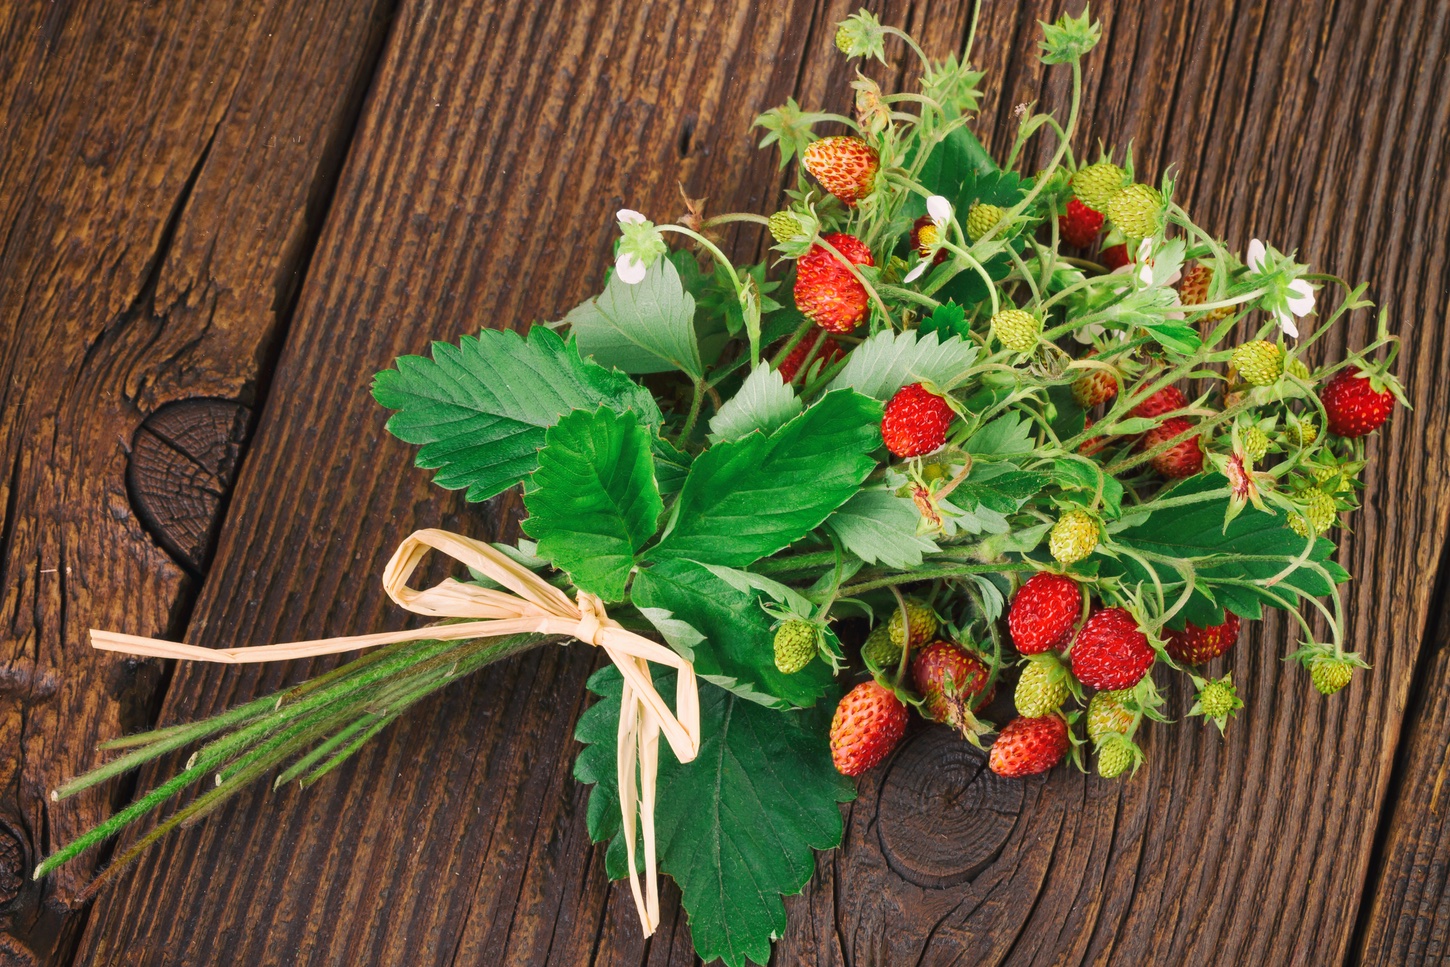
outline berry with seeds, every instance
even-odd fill
[[[1149,462],[1155,471],[1167,479],[1182,479],[1199,473],[1203,466],[1203,453],[1198,436],[1185,439],[1152,457]],[[1192,428],[1192,423],[1180,417],[1173,417],[1164,421],[1158,426],[1144,434],[1139,443],[1139,450],[1150,450]]]
[[[891,690],[874,681],[866,681],[856,686],[841,699],[835,711],[830,731],[830,745],[836,770],[847,776],[856,776],[878,764],[888,756],[903,736],[908,722],[907,708]]]
[[[1040,339],[1041,327],[1041,320],[1025,310],[1013,308],[1000,311],[993,316],[990,323],[992,333],[1005,348],[1016,352],[1027,353],[1035,349]]]
[[[913,457],[933,452],[945,444],[947,429],[955,414],[944,398],[929,391],[921,383],[913,383],[897,391],[885,407],[881,427],[883,439],[888,450],[897,457]]]
[[[811,622],[802,620],[790,620],[781,625],[774,638],[774,658],[777,669],[785,674],[795,674],[808,665],[817,652],[817,628]]]
[[[1066,576],[1044,571],[1036,574],[1025,582],[1014,597],[1008,613],[1008,626],[1013,643],[1020,654],[1029,656],[1060,649],[1065,646],[1081,613],[1082,595],[1079,585]]]
[[[1321,534],[1333,527],[1337,519],[1338,508],[1332,496],[1320,489],[1314,488],[1302,495],[1305,501],[1303,514],[1291,514],[1288,521],[1291,528],[1300,536],[1307,539],[1311,531],[1315,534]]]
[[[1166,650],[1174,660],[1187,665],[1201,665],[1226,653],[1233,645],[1239,636],[1241,623],[1238,615],[1225,611],[1225,621],[1219,624],[1202,627],[1189,622],[1179,631],[1166,631]]]
[[[794,293],[796,304],[802,313],[824,329],[838,333],[849,333],[866,319],[870,299],[860,281],[824,246],[817,244],[798,260]],[[830,233],[823,238],[848,261],[857,265],[874,265],[870,251],[858,238],[842,233]]]
[[[970,725],[972,709],[989,681],[990,671],[982,660],[958,644],[938,639],[922,650],[912,659],[911,672],[914,689],[923,697],[926,710],[932,719],[962,731]]]
[[[1241,433],[1241,441],[1244,453],[1252,462],[1257,464],[1263,460],[1267,453],[1270,442],[1268,437],[1262,430],[1255,426],[1251,426]]]
[[[902,651],[900,645],[893,641],[886,624],[879,624],[870,633],[862,647],[862,657],[869,667],[877,669],[893,669],[899,664]]]
[[[1091,615],[1075,638],[1070,650],[1072,672],[1079,681],[1092,688],[1103,690],[1118,690],[1133,687],[1145,676],[1157,657],[1154,650],[1130,613],[1123,609],[1114,607],[1100,610]]]
[[[910,649],[914,651],[930,641],[935,635],[939,626],[937,617],[930,607],[923,602],[912,598],[907,598],[905,609],[910,630]],[[902,609],[898,607],[892,611],[887,627],[891,641],[899,649],[905,645],[907,638],[903,630]]]
[[[1126,244],[1119,244],[1103,249],[1100,254],[1105,267],[1111,271],[1130,264],[1132,260]]]
[[[879,156],[877,151],[862,139],[849,136],[834,136],[820,139],[811,143],[802,153],[802,162],[807,171],[816,178],[827,191],[849,206],[853,206],[874,190],[879,167]]]
[[[1115,735],[1110,737],[1098,747],[1098,758],[1097,769],[1099,776],[1105,779],[1115,779],[1131,768],[1135,771],[1142,761],[1143,755],[1141,749],[1130,739],[1125,736]]]
[[[1005,209],[995,205],[983,203],[975,203],[970,207],[965,227],[969,239],[974,242],[979,240],[994,228],[1007,213]]]
[[[1204,304],[1209,301],[1208,295],[1213,276],[1213,270],[1208,265],[1198,264],[1184,272],[1178,287],[1180,301],[1184,306],[1191,307]],[[1233,307],[1224,306],[1210,311],[1203,315],[1203,320],[1211,323],[1220,321],[1233,313]]]
[[[1331,379],[1319,396],[1326,412],[1329,431],[1343,437],[1354,438],[1363,436],[1379,428],[1389,417],[1395,402],[1393,395],[1387,390],[1377,390],[1369,378],[1359,370],[1344,370]]]
[[[1059,230],[1063,239],[1072,245],[1081,248],[1086,248],[1092,245],[1103,225],[1104,217],[1101,212],[1086,205],[1075,197],[1067,203],[1065,214],[1059,216]]]
[[[1150,418],[1155,418],[1163,414],[1181,409],[1187,406],[1188,402],[1183,393],[1175,387],[1167,386],[1154,393],[1131,409],[1131,415],[1135,417]]]
[[[775,241],[783,244],[796,239],[804,233],[804,227],[796,214],[787,209],[775,212],[768,218],[768,228]]]
[[[1229,674],[1220,679],[1205,682],[1197,694],[1196,702],[1188,715],[1200,715],[1218,726],[1221,734],[1225,731],[1228,719],[1232,713],[1243,707],[1243,703],[1237,695]]]
[[[1312,445],[1318,438],[1318,426],[1314,421],[1306,418],[1302,418],[1291,422],[1285,427],[1285,437],[1290,444],[1299,448],[1306,448]]]
[[[1062,515],[1054,524],[1049,535],[1049,549],[1053,557],[1062,564],[1072,564],[1089,556],[1098,545],[1100,534],[1098,522],[1085,511],[1073,510]]]
[[[1257,386],[1268,386],[1277,382],[1282,375],[1284,367],[1284,354],[1278,345],[1262,340],[1254,340],[1237,346],[1231,355],[1230,365],[1245,382]]]
[[[1109,201],[1127,184],[1127,174],[1122,168],[1113,163],[1105,161],[1083,167],[1072,176],[1071,185],[1076,199],[1089,208],[1100,211],[1104,210]]]
[[[1310,675],[1315,688],[1323,695],[1331,695],[1339,691],[1349,684],[1353,676],[1353,663],[1331,656],[1324,656],[1312,661],[1310,668]]]
[[[1031,718],[1041,717],[1057,711],[1066,700],[1070,692],[1067,669],[1053,654],[1049,653],[1031,658],[1023,668],[1014,692],[1014,703],[1019,714]]]
[[[1089,370],[1072,384],[1072,393],[1076,402],[1086,410],[1116,398],[1119,388],[1113,370],[1095,368]]]
[[[1146,238],[1157,234],[1162,224],[1163,198],[1157,190],[1144,184],[1131,184],[1121,189],[1106,203],[1105,214],[1124,235],[1137,239]]]
[[[1043,773],[1062,761],[1071,746],[1067,722],[1059,715],[1054,714],[1038,718],[1018,717],[1008,724],[993,743],[988,763],[993,772],[1002,776],[1012,778]]]
[[[1112,734],[1126,735],[1135,727],[1139,714],[1128,708],[1126,703],[1132,694],[1130,690],[1097,691],[1089,702],[1086,720],[1089,738],[1096,744],[1101,742],[1105,736]]]
[[[792,383],[814,348],[816,353],[811,357],[810,366],[814,368],[819,361],[822,370],[844,356],[844,350],[826,332],[818,330],[807,335],[781,362],[777,370],[785,383]]]

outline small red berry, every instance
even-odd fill
[[[1131,263],[1131,259],[1126,244],[1120,244],[1102,250],[1101,254],[1104,265],[1110,270],[1115,270]]]
[[[993,743],[988,764],[993,772],[1004,777],[1014,778],[1045,772],[1062,761],[1071,746],[1067,722],[1056,713],[1038,718],[1019,717],[1008,723]]]
[[[932,719],[959,728],[964,727],[969,712],[989,680],[990,672],[985,663],[960,645],[939,639],[925,647],[912,659],[911,672],[914,689],[925,699],[926,709]]]
[[[1157,655],[1129,612],[1121,608],[1108,608],[1094,612],[1078,633],[1070,649],[1071,666],[1074,676],[1085,685],[1100,690],[1116,690],[1129,688],[1137,684],[1149,670]]]
[[[1008,623],[1012,641],[1020,654],[1033,655],[1060,648],[1066,644],[1080,615],[1082,604],[1082,593],[1077,583],[1068,577],[1044,571],[1036,574],[1025,582],[1014,597],[1008,615]]]
[[[1201,627],[1189,622],[1182,631],[1167,631],[1166,650],[1174,660],[1187,665],[1201,665],[1227,652],[1236,641],[1240,632],[1240,618],[1231,612],[1226,612],[1226,620],[1221,624]]]
[[[797,306],[804,315],[823,328],[835,333],[848,333],[866,320],[869,304],[867,292],[860,282],[830,251],[818,244],[798,259],[794,295]],[[858,238],[842,233],[830,233],[823,238],[852,264],[870,266],[874,264],[870,251]]]
[[[1067,203],[1066,214],[1059,216],[1059,230],[1061,235],[1069,244],[1081,248],[1087,248],[1092,244],[1101,229],[1104,218],[1102,213],[1084,204],[1075,197]]]
[[[1131,415],[1135,417],[1152,418],[1186,407],[1188,402],[1183,393],[1175,387],[1168,386],[1159,390],[1131,409]]]
[[[1150,463],[1154,470],[1167,479],[1180,479],[1195,475],[1202,470],[1204,458],[1199,439],[1195,436],[1184,440],[1151,458]],[[1164,421],[1158,426],[1144,434],[1138,444],[1138,450],[1149,450],[1192,428],[1192,423],[1180,417],[1173,417]]]
[[[802,164],[828,191],[849,206],[855,206],[859,200],[873,191],[880,165],[878,152],[862,139],[850,136],[833,136],[820,139],[807,146],[802,154]]]
[[[893,692],[873,680],[860,683],[841,699],[834,714],[830,732],[830,743],[834,765],[838,771],[847,776],[856,776],[878,764],[888,756],[904,734],[908,720],[907,708]]]
[[[1375,391],[1368,377],[1358,370],[1344,370],[1331,379],[1319,396],[1326,412],[1329,431],[1343,437],[1354,438],[1363,436],[1379,428],[1389,416],[1394,406],[1394,396],[1388,391]]]
[[[900,389],[886,405],[882,421],[882,437],[889,451],[897,457],[913,457],[933,452],[944,445],[948,427],[955,414],[944,398],[928,391],[918,382]]]
[[[822,330],[807,335],[780,363],[778,370],[784,382],[789,383],[793,381],[805,359],[816,345],[820,345],[813,358],[812,365],[820,360],[822,369],[844,356],[844,350]]]

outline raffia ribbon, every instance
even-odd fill
[[[700,745],[699,700],[693,665],[668,648],[625,629],[609,618],[599,597],[581,590],[575,600],[488,544],[437,528],[415,531],[398,548],[385,569],[382,583],[388,595],[405,610],[432,617],[464,620],[455,623],[412,630],[229,649],[217,649],[95,630],[90,631],[92,647],[134,655],[224,663],[242,663],[300,659],[411,640],[450,640],[532,633],[568,636],[603,648],[624,678],[617,744],[619,794],[633,897],[647,936],[658,925],[659,911],[654,814],[659,738],[662,731],[680,762],[694,760]],[[449,578],[426,590],[411,589],[407,582],[429,550],[437,550],[487,576],[507,590],[485,589]],[[673,714],[652,684],[648,661],[677,669],[676,710]],[[646,886],[642,892],[636,867],[636,812],[643,832]]]

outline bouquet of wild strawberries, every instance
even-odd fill
[[[1100,36],[1086,13],[1043,26],[1042,57],[1073,72],[1068,119],[1024,113],[1014,146],[999,164],[970,132],[981,74],[959,59],[923,64],[918,91],[889,94],[858,73],[854,117],[804,112],[792,101],[756,121],[799,178],[775,214],[690,215],[668,226],[622,210],[615,268],[601,295],[525,335],[489,329],[379,374],[373,393],[439,484],[480,501],[522,484],[527,542],[481,551],[472,581],[449,585],[481,594],[559,594],[581,641],[604,627],[666,643],[597,672],[589,685],[602,697],[579,721],[578,779],[595,785],[587,817],[615,878],[661,869],[678,881],[701,957],[764,962],[786,923],[781,895],[800,891],[814,867],[812,851],[836,845],[852,778],[888,757],[914,713],[990,746],[990,768],[1005,777],[1029,776],[1089,752],[1103,778],[1132,774],[1143,758],[1135,737],[1147,718],[1167,722],[1153,669],[1189,675],[1198,697],[1188,714],[1224,724],[1241,703],[1229,678],[1206,671],[1268,605],[1295,615],[1304,637],[1294,656],[1325,695],[1343,688],[1363,661],[1344,646],[1332,531],[1356,505],[1366,437],[1404,397],[1390,370],[1397,347],[1381,316],[1376,342],[1346,359],[1311,369],[1304,352],[1344,315],[1370,306],[1356,289],[1254,239],[1239,257],[1176,204],[1171,176],[1150,186],[1110,153],[1088,164],[1074,156],[1083,58]],[[135,847],[216,806],[245,781],[282,767],[278,780],[316,781],[416,700],[495,659],[551,639],[542,619],[533,633],[483,637],[446,622],[288,691],[203,722],[116,741],[128,754],[57,791],[66,795],[170,750],[203,742],[184,773],[42,864],[42,873],[158,806],[189,781],[215,774],[218,785],[173,814]],[[737,266],[716,246],[711,230],[737,221],[765,225],[776,243],[770,264]],[[835,44],[848,56],[883,59],[888,36],[912,40],[863,11],[841,23]],[[998,726],[978,715],[999,682],[1011,679],[1017,717]],[[1017,171],[1024,144],[1037,135],[1054,139],[1055,155],[1041,172]],[[679,719],[637,696],[675,683]],[[655,760],[659,722],[671,723],[670,751]],[[849,132],[820,138],[818,124]]]

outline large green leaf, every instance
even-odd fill
[[[754,702],[776,706],[810,706],[831,688],[831,673],[826,663],[814,661],[797,674],[787,675],[775,668],[773,647],[774,621],[763,609],[759,591],[735,586],[699,563],[669,559],[644,568],[636,575],[630,597],[653,620],[657,612],[669,612],[672,620],[685,622],[704,638],[695,643],[674,633],[669,639],[677,651],[693,662],[697,675]]]
[[[943,339],[935,332],[919,336],[916,331],[897,332],[885,328],[852,351],[847,363],[829,386],[832,390],[850,389],[877,400],[887,401],[903,386],[922,381],[933,383],[943,391],[952,389],[964,379],[977,357],[977,348],[956,335]]]
[[[846,549],[866,562],[898,569],[913,568],[921,565],[923,553],[931,553],[940,550],[933,541],[915,533],[922,516],[913,501],[883,490],[863,490],[851,498],[828,519],[826,526],[834,532]]]
[[[695,301],[686,291],[674,262],[661,257],[653,264],[639,283],[627,284],[614,273],[602,294],[572,309],[565,318],[583,353],[602,364],[637,374],[680,370],[697,380],[703,372],[694,321]]]
[[[1304,552],[1307,541],[1289,529],[1284,514],[1275,516],[1248,508],[1225,527],[1227,495],[1153,513],[1147,519],[1117,531],[1114,539],[1132,549],[1192,563],[1197,587],[1187,607],[1175,617],[1177,626],[1186,620],[1203,626],[1223,622],[1225,607],[1244,618],[1261,619],[1263,604],[1280,607],[1297,605],[1299,596],[1321,597],[1333,593],[1335,584],[1348,580],[1349,575],[1330,558],[1335,546],[1328,539],[1316,539],[1307,560],[1271,586],[1268,581],[1291,567]],[[1174,567],[1155,561],[1141,562],[1126,554],[1117,558],[1101,557],[1099,574],[1118,575],[1131,582],[1144,582],[1146,590],[1153,587],[1151,566],[1170,601],[1183,590],[1184,578]],[[1192,477],[1166,493],[1165,497],[1179,497],[1224,490],[1227,481],[1216,473]]]
[[[1046,475],[1020,470],[1007,463],[979,463],[974,466],[964,481],[942,503],[943,508],[952,511],[946,520],[953,526],[972,534],[1002,534],[1009,530],[1008,515],[1014,513],[1047,483]]]
[[[699,756],[689,764],[680,765],[666,744],[661,743],[655,816],[659,867],[679,884],[696,952],[706,963],[719,958],[732,967],[769,961],[772,940],[785,932],[787,918],[781,896],[799,893],[815,870],[814,852],[838,846],[844,830],[838,804],[854,798],[854,783],[833,769],[827,738],[830,709],[772,711],[706,684],[700,685],[702,742]],[[613,667],[596,672],[588,686],[602,697],[580,717],[575,738],[584,745],[574,766],[577,780],[595,785],[586,808],[589,833],[596,842],[609,840],[605,870],[615,880],[629,875],[619,813],[616,747],[621,679]],[[673,694],[674,672],[658,674],[655,682],[661,694]]]
[[[650,435],[631,413],[617,414],[605,407],[596,411],[576,410],[546,432],[546,446],[539,452],[539,466],[530,479],[524,502],[529,514],[522,529],[538,541],[538,553],[569,574],[575,586],[612,602],[622,600],[635,555],[654,534],[663,506],[654,475]]]
[[[784,382],[779,372],[763,362],[753,370],[737,391],[710,420],[711,440],[716,443],[738,440],[756,429],[770,433],[800,413],[803,405],[792,388]]]
[[[534,326],[526,339],[514,332],[490,330],[462,338],[459,344],[433,343],[433,358],[401,356],[393,368],[376,375],[372,393],[380,404],[395,411],[386,428],[404,442],[422,445],[415,460],[419,467],[438,470],[434,482],[447,489],[467,489],[467,500],[482,501],[519,482],[537,467],[537,453],[544,445],[546,430],[572,409],[594,409],[602,404],[618,412],[634,411],[644,424],[657,428],[662,417],[650,393],[625,376],[581,358],[577,346],[542,326]]]
[[[717,444],[695,458],[677,501],[674,521],[662,541],[646,554],[654,560],[685,559],[740,568],[782,549],[809,533],[857,490],[876,463],[870,453],[880,446],[881,403],[850,391],[830,393],[810,408],[769,435],[754,432],[739,440]]]

